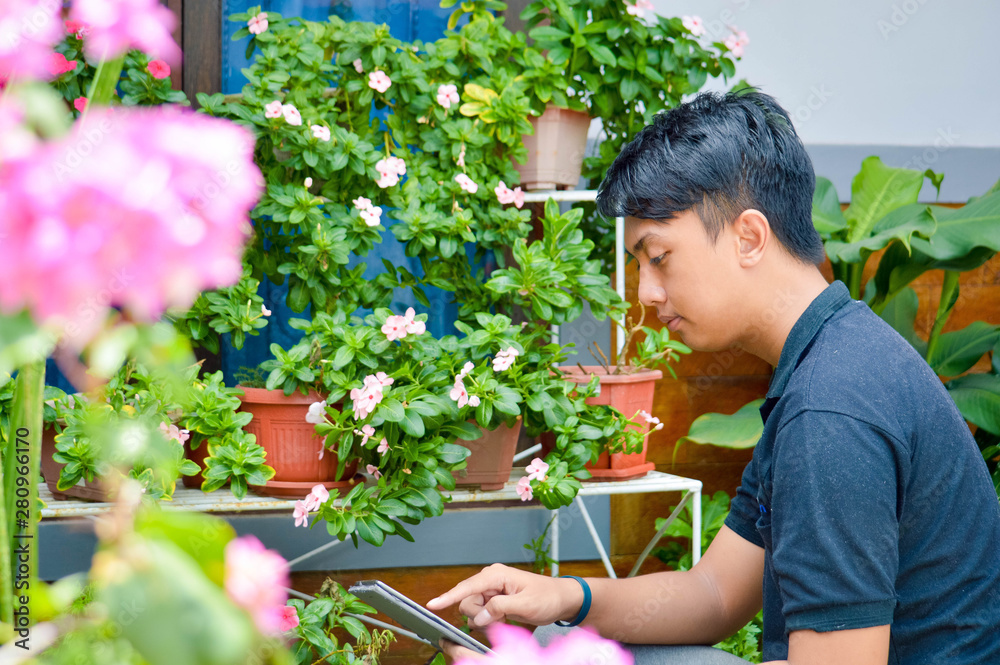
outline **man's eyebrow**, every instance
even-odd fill
[[[644,249],[647,238],[655,234],[652,232],[648,232],[638,240],[633,247],[631,254],[634,256],[643,251]]]

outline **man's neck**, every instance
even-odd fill
[[[816,297],[825,290],[828,284],[820,272],[811,266],[803,266],[802,271],[793,271],[792,275],[784,275],[780,282],[775,280],[773,287],[761,289],[755,303],[755,310],[759,313],[748,328],[748,332],[737,345],[741,348],[763,359],[773,367],[778,365],[784,345],[792,328]]]

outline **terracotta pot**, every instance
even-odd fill
[[[541,116],[529,118],[535,134],[522,136],[529,157],[524,165],[514,164],[520,175],[521,186],[526,190],[575,189],[580,179],[591,118],[585,112],[562,109],[550,104]]]
[[[344,471],[342,479],[337,478],[337,456],[335,452],[327,450],[321,460],[317,455],[323,445],[323,438],[316,435],[314,425],[305,421],[309,405],[324,398],[314,391],[305,396],[297,392],[287,397],[281,390],[268,390],[238,386],[244,393],[240,410],[252,413],[253,418],[244,430],[256,436],[257,443],[265,449],[266,455],[265,463],[275,469],[275,476],[264,486],[251,486],[255,492],[266,496],[300,498],[307,496],[314,485],[321,484],[328,489],[352,486],[357,462],[350,463]]]
[[[484,431],[481,438],[473,441],[455,441],[455,443],[469,449],[471,454],[467,461],[467,469],[452,472],[458,486],[478,485],[483,490],[489,491],[502,489],[509,479],[513,466],[513,458],[516,450],[521,428],[521,416],[518,416],[514,425],[510,427],[502,425],[492,431]]]
[[[197,449],[191,449],[189,442],[185,444],[185,457],[198,465],[201,471],[193,476],[181,476],[182,482],[185,487],[195,489],[200,489],[205,479],[203,474],[206,469],[206,460],[209,456],[207,439],[203,439]],[[230,484],[228,481],[225,486]]]
[[[74,498],[103,502],[108,500],[108,496],[97,478],[93,481],[82,480],[76,485],[65,490],[59,490],[57,485],[63,465],[52,458],[56,452],[55,440],[56,432],[52,427],[47,425],[43,430],[42,438],[41,463],[41,471],[44,479],[54,499],[63,500]]]
[[[601,384],[601,392],[599,396],[588,398],[586,403],[596,405],[610,405],[620,411],[627,418],[632,418],[640,409],[651,413],[656,381],[662,378],[661,370],[645,370],[629,374],[608,375],[602,366],[583,366],[587,373],[582,373],[579,367],[559,367],[565,374],[564,378],[579,384],[586,384],[593,374],[597,374]],[[636,453],[601,453],[597,462],[586,467],[595,480],[621,480],[641,477],[655,468],[655,464],[646,460],[648,435],[644,438],[642,450]],[[555,436],[550,432],[542,434],[543,453],[547,454],[554,446]],[[641,426],[629,426],[637,430]]]

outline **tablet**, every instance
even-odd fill
[[[358,582],[350,588],[349,592],[377,610],[396,621],[401,625],[437,647],[442,637],[480,654],[492,654],[491,650],[468,635],[417,603],[401,594],[379,580],[367,580]]]

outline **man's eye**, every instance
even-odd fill
[[[664,253],[650,260],[650,266],[658,266],[665,257],[667,256],[668,252],[664,252]]]

